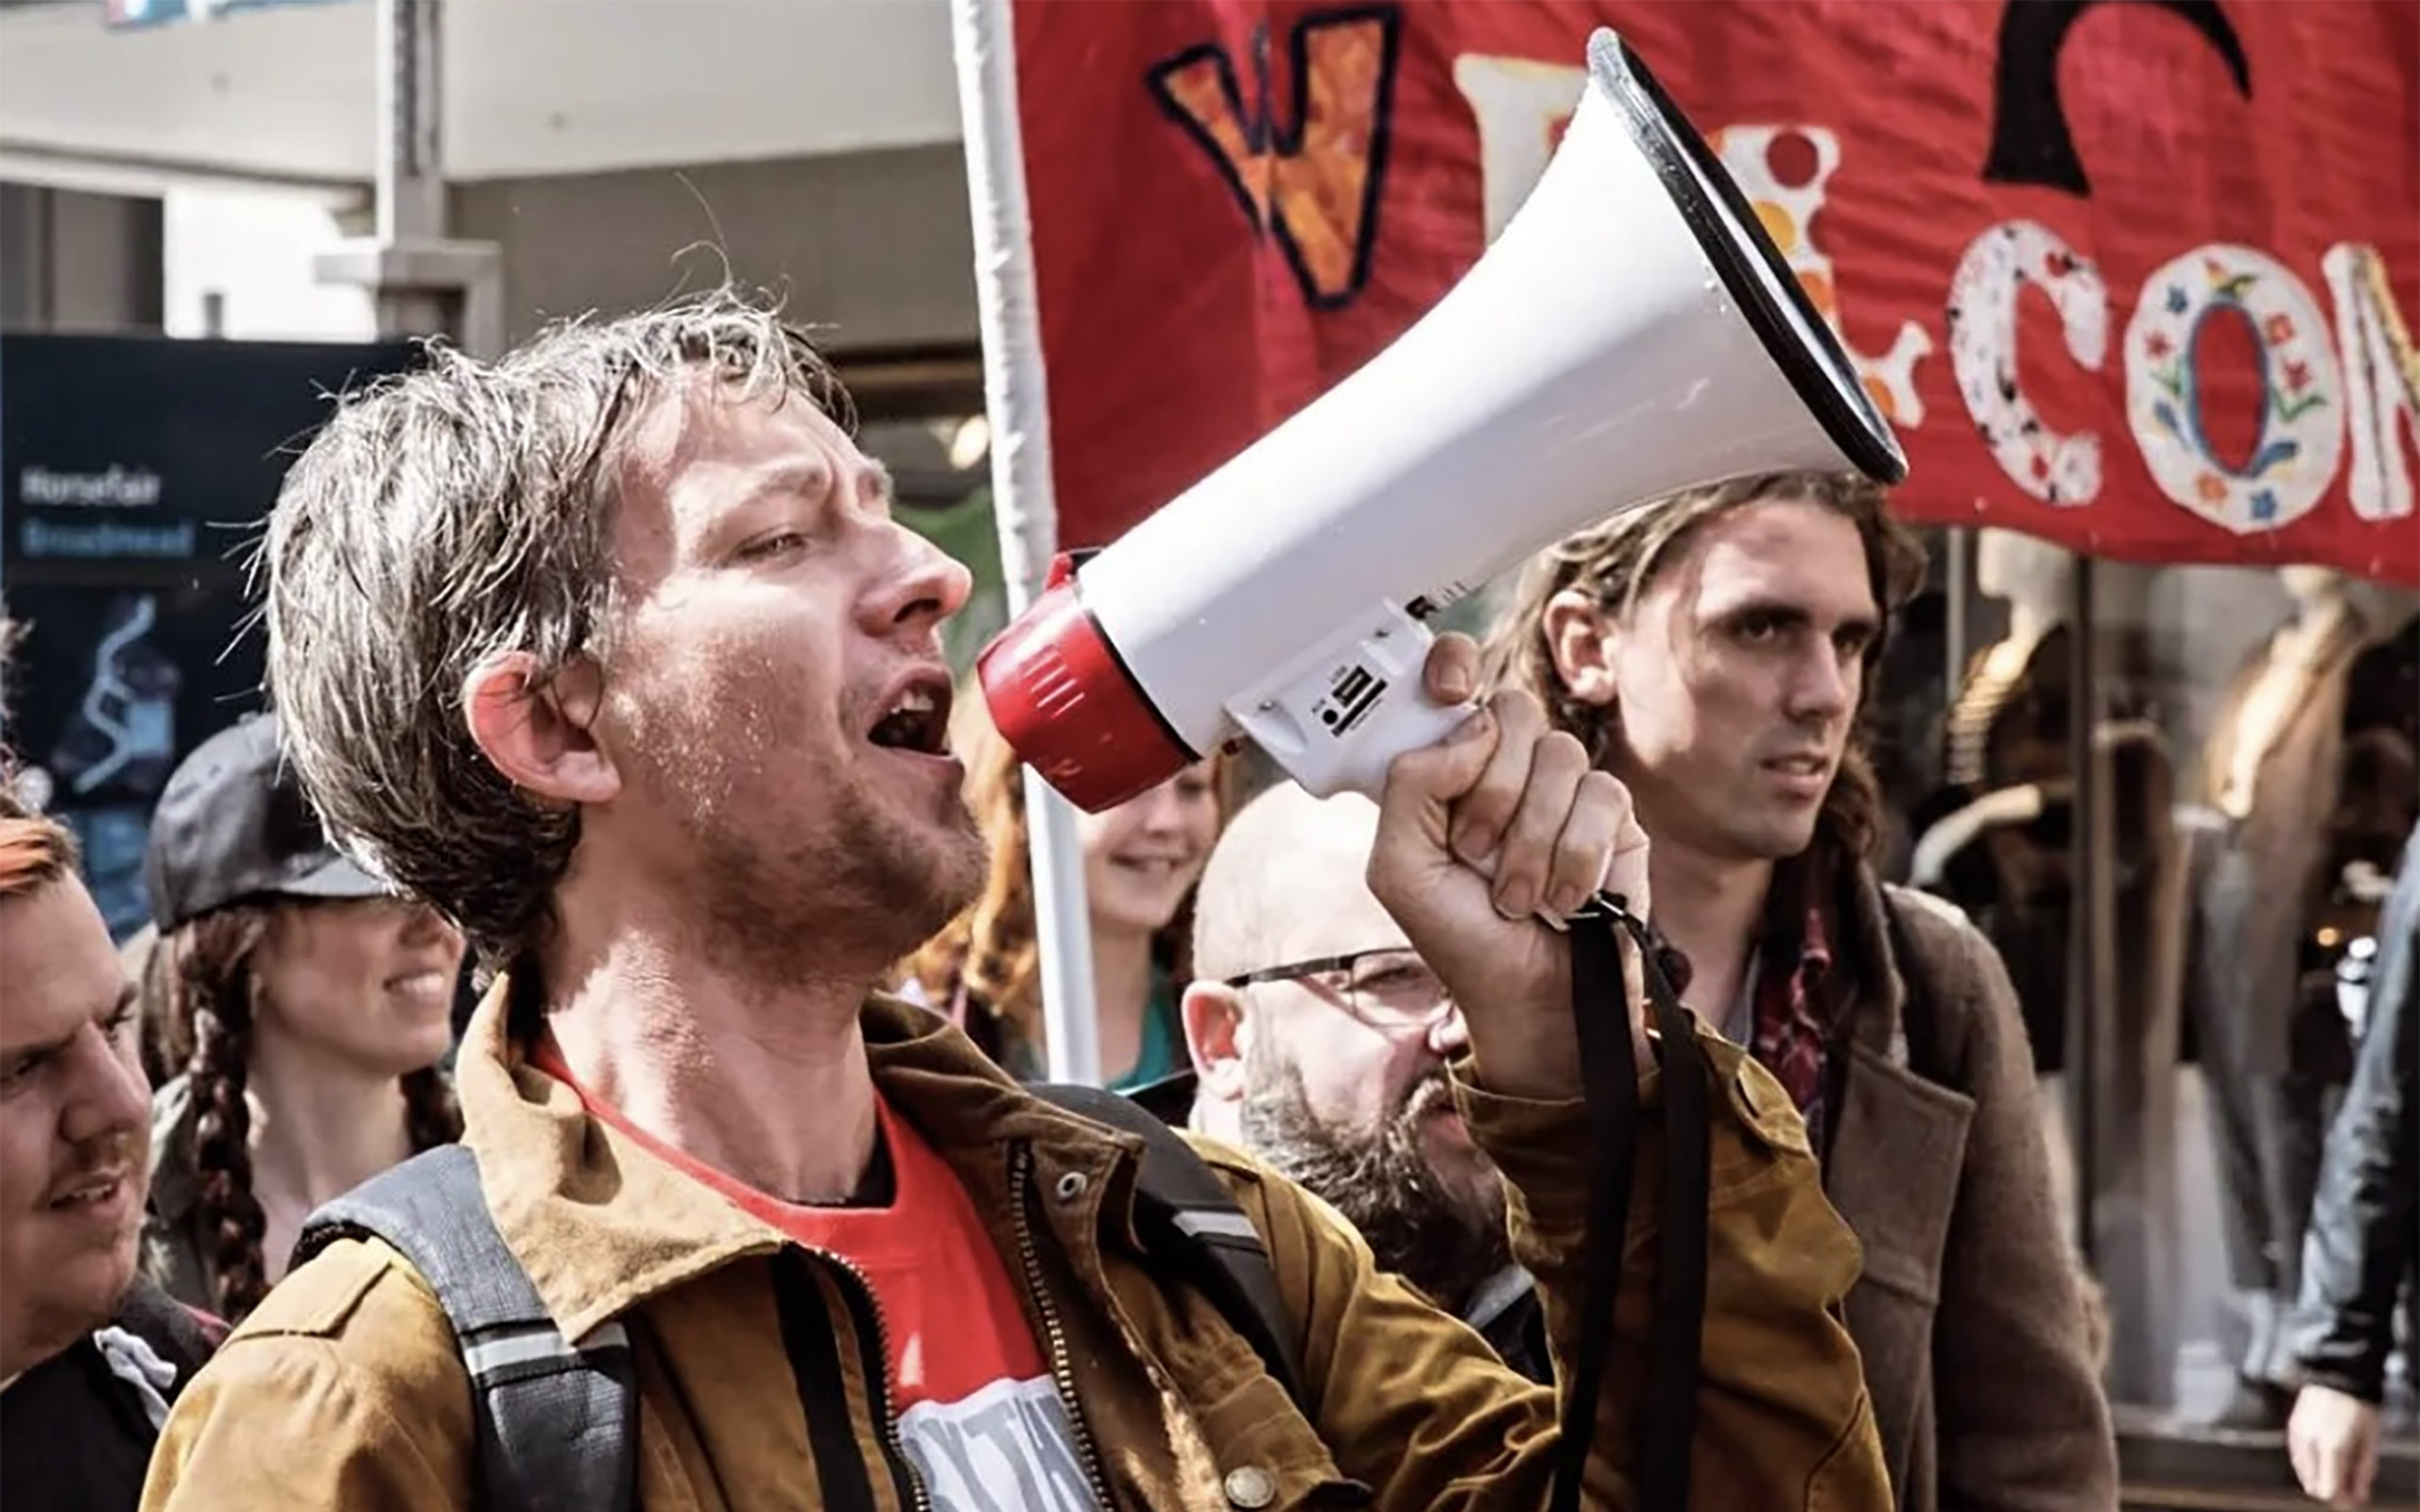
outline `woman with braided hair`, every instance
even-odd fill
[[[398,898],[334,850],[280,761],[274,722],[254,717],[203,744],[170,779],[154,816],[146,876],[162,941],[172,1040],[189,1046],[189,1059],[155,1097],[148,1265],[170,1294],[237,1322],[282,1275],[302,1221],[312,1211],[405,1158],[458,1136],[459,1117],[439,1064],[451,1043],[450,1013],[464,950],[462,936],[426,905]]]

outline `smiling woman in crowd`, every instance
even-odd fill
[[[154,1173],[147,1263],[162,1285],[181,1300],[239,1321],[283,1274],[302,1222],[312,1210],[416,1152],[457,1138],[460,1120],[438,1064],[451,1044],[450,1013],[465,948],[461,935],[425,905],[399,900],[332,849],[280,759],[272,721],[251,719],[205,742],[170,779],[154,818],[146,873],[165,961],[172,1041],[191,1046],[183,1074],[161,1088],[154,1100]]]
[[[1089,915],[1102,1080],[1116,1091],[1147,1085],[1181,1070],[1187,1060],[1178,1001],[1187,976],[1191,902],[1202,868],[1229,813],[1228,763],[1217,755],[1122,805],[1078,818]],[[948,1014],[994,1061],[1021,1079],[1040,1079],[1046,1071],[1040,963],[1021,767],[990,719],[979,692],[969,689],[958,697],[950,745],[967,765],[966,795],[990,844],[989,872],[981,897],[907,963],[907,995]]]

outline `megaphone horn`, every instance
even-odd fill
[[[1887,485],[1905,477],[1906,458],[1843,351],[1710,150],[1628,46],[1609,29],[1590,38],[1585,91],[1560,147],[1530,196],[1478,263],[1430,312],[1368,364],[1076,570],[1063,562],[1044,593],[982,653],[978,675],[997,727],[1018,754],[1076,805],[1097,813],[1165,781],[1240,730],[1312,794],[1378,790],[1393,756],[1443,736],[1467,712],[1430,704],[1419,688],[1431,614],[1580,526],[1681,490],[1765,472],[1855,470]]]

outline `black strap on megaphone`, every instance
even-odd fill
[[[1563,1398],[1562,1437],[1550,1512],[1581,1512],[1582,1473],[1595,1435],[1622,1268],[1640,1114],[1639,1077],[1627,1008],[1631,998],[1618,930],[1637,944],[1659,1052],[1665,1156],[1660,1209],[1658,1264],[1634,1476],[1642,1512],[1679,1512],[1688,1504],[1691,1448],[1696,1428],[1706,1281],[1710,1135],[1708,1076],[1693,1022],[1660,966],[1651,936],[1619,895],[1600,894],[1567,922],[1573,956],[1573,1000],[1587,1120],[1596,1152],[1583,1247],[1583,1289],[1576,1365]]]

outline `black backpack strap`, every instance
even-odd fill
[[[1214,1170],[1176,1129],[1151,1110],[1119,1093],[1076,1084],[1038,1084],[1027,1090],[1072,1112],[1141,1137],[1146,1144],[1137,1184],[1137,1222],[1144,1244],[1155,1256],[1184,1267],[1184,1279],[1204,1294],[1260,1357],[1271,1375],[1305,1411],[1298,1333],[1263,1239]]]
[[[619,1322],[600,1326],[578,1348],[564,1338],[494,1226],[482,1193],[476,1159],[467,1147],[452,1143],[423,1153],[322,1207],[306,1220],[291,1263],[296,1267],[337,1238],[376,1237],[399,1250],[431,1287],[454,1329],[473,1391],[478,1444],[475,1504],[491,1512],[624,1512],[635,1503],[637,1397],[628,1337]]]

